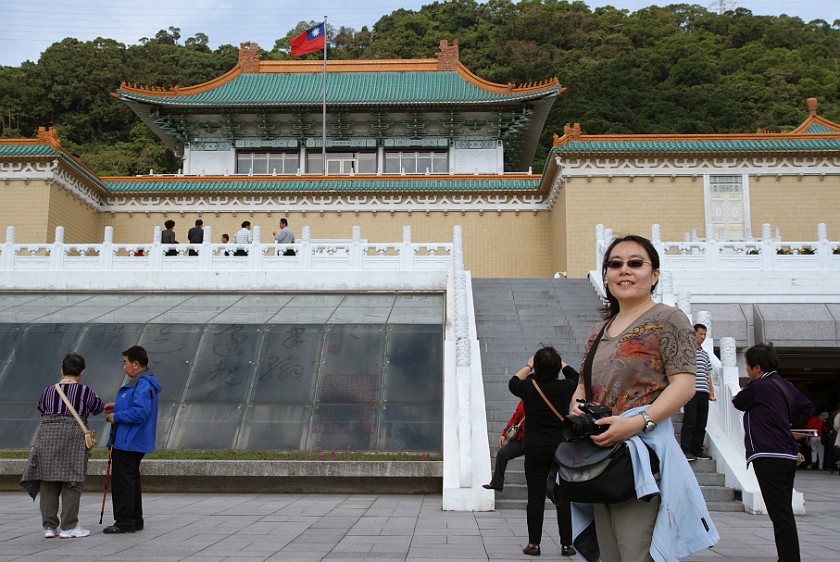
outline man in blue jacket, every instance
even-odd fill
[[[139,466],[144,455],[153,451],[155,447],[158,406],[158,396],[162,388],[155,376],[148,368],[148,356],[146,350],[139,346],[133,346],[122,353],[124,371],[131,381],[120,388],[115,403],[105,404],[106,420],[113,425],[109,444],[112,448],[112,499],[115,524],[104,529],[105,534],[131,533],[142,530],[144,526]]]
[[[800,562],[798,535],[792,507],[792,496],[799,445],[790,432],[791,427],[804,429],[807,419],[814,413],[814,405],[789,382],[782,378],[777,371],[779,360],[771,344],[758,344],[745,351],[746,369],[750,381],[732,400],[734,407],[745,412],[743,419],[747,465],[752,464],[768,513],[773,525],[778,558],[779,562]]]

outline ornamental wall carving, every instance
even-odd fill
[[[160,195],[108,197],[99,209],[111,213],[155,213],[168,212],[191,213],[277,213],[296,212],[309,213],[338,212],[407,213],[456,212],[460,213],[473,212],[535,212],[549,209],[546,198],[538,194],[494,194],[449,194],[445,195],[425,194],[406,195],[390,194],[365,195],[357,194],[336,195],[332,194],[225,195]]]
[[[726,172],[736,170],[753,175],[819,175],[840,174],[840,157],[741,157],[669,158],[579,158],[556,155],[555,162],[560,169],[563,176],[572,177],[623,175],[639,174],[668,175],[694,175],[707,172]]]

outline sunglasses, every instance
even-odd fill
[[[626,262],[616,259],[612,259],[607,262],[607,268],[612,269],[619,269],[626,264],[629,268],[633,269],[637,269],[642,268],[645,264],[652,265],[651,263],[644,260],[640,258],[632,258]]]

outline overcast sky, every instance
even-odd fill
[[[2,0],[0,11],[0,65],[18,66],[25,60],[37,61],[43,51],[53,43],[68,37],[86,41],[101,37],[114,39],[127,45],[137,44],[142,37],[152,37],[160,30],[172,26],[180,28],[182,40],[200,32],[208,35],[212,49],[226,43],[235,45],[248,41],[256,42],[265,49],[271,49],[276,39],[283,36],[300,21],[320,20],[327,14],[329,24],[360,29],[364,25],[371,26],[382,16],[400,8],[415,10],[431,2],[426,0],[245,0],[144,0],[137,2],[106,0]],[[728,7],[747,8],[757,15],[778,15],[784,13],[804,20],[823,19],[831,23],[840,17],[840,0],[801,0],[797,1],[755,0],[708,0],[695,3],[717,10],[720,1]],[[631,11],[654,4],[665,5],[678,2],[639,0],[620,0],[610,1],[584,0],[590,7],[610,5]]]

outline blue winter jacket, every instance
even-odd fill
[[[162,388],[155,376],[149,369],[145,369],[133,378],[119,390],[113,410],[115,429],[112,433],[110,445],[119,450],[146,453],[154,452],[156,439],[156,430],[158,411],[158,396]]]

